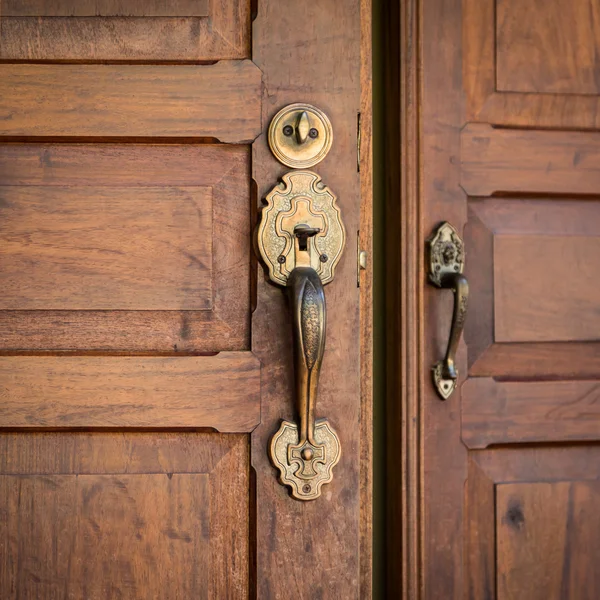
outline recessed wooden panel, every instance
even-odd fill
[[[66,144],[0,144],[0,198],[28,198],[31,206],[41,206],[42,212],[30,211],[29,218],[0,223],[0,230],[25,253],[29,252],[39,276],[30,283],[38,288],[38,295],[26,294],[21,285],[13,289],[12,306],[20,310],[0,310],[0,348],[6,350],[35,350],[39,349],[195,352],[248,349],[249,345],[251,232],[251,210],[248,147],[219,145]],[[131,274],[125,280],[107,281],[111,294],[99,287],[93,296],[87,286],[99,278],[91,269],[102,265],[109,275],[118,275],[117,265],[128,265]],[[144,301],[159,310],[115,310],[124,306],[120,289],[137,281],[127,302],[131,308],[144,308],[137,293],[153,288]],[[70,272],[72,297],[65,297],[61,306],[47,302],[64,293],[53,285]],[[163,261],[171,257],[171,267],[178,264],[179,275],[195,273],[186,281],[173,279],[175,272],[165,273]],[[54,278],[46,273],[48,252],[56,255]],[[177,307],[185,297],[199,310],[164,310]],[[62,224],[64,235],[59,236],[44,225],[49,222]],[[14,269],[5,253],[0,265],[0,274]],[[28,264],[16,274],[22,283],[34,266]],[[110,310],[92,310],[103,295]],[[27,305],[18,301],[19,295],[42,310],[23,310]],[[10,201],[0,212],[14,215],[16,208]],[[158,262],[149,260],[152,249],[160,253]],[[80,257],[79,270],[73,271],[73,257]],[[103,218],[107,236],[100,232],[98,220]],[[31,235],[33,222],[41,225],[35,236]],[[117,242],[117,248],[107,247],[107,237]],[[55,207],[68,204],[72,210],[57,211]],[[91,202],[93,195],[111,202]],[[76,306],[84,310],[49,310]],[[130,215],[126,224],[119,215]],[[86,239],[95,235],[97,244]],[[36,243],[40,252],[31,252]],[[160,232],[162,242],[153,237]],[[43,291],[37,285],[46,282]],[[43,262],[39,254],[47,253]],[[212,212],[208,210],[212,196]]]
[[[64,597],[83,598],[125,597],[134,599],[161,598],[248,598],[249,453],[246,436],[193,433],[56,433],[0,434],[0,594],[3,599]]]
[[[511,382],[482,377],[471,377],[462,386],[462,439],[469,448],[483,448],[492,444],[600,440],[600,380],[584,381],[529,381]]]
[[[563,94],[599,94],[600,88],[600,6],[596,0],[527,0],[496,0],[496,46],[497,90],[512,92],[529,92]]]
[[[462,0],[463,77],[466,105],[466,120],[487,123],[525,127],[587,129],[594,130],[600,128],[600,99],[597,74],[598,59],[595,55],[600,41],[599,10],[595,0],[553,0],[552,4],[539,0],[523,2],[519,0]]]
[[[212,427],[222,432],[249,432],[260,422],[260,363],[250,352],[241,352],[197,357],[138,357],[124,356],[102,357],[87,356],[69,357],[0,356],[0,421],[3,427],[178,427],[197,428]]]
[[[600,268],[600,229],[597,237],[553,236],[530,235],[524,236],[496,236],[494,240],[494,273],[495,341],[500,342],[588,341],[600,340],[600,288],[597,284],[597,274]]]
[[[168,61],[208,61],[250,58],[251,9],[249,0],[101,0],[0,0],[0,59],[21,60],[135,61],[139,60]]]
[[[498,193],[522,193],[579,194],[597,195],[600,188],[600,132],[526,130],[494,128],[486,124],[469,123],[461,132],[461,185],[469,196],[488,196]]]
[[[208,0],[145,0],[141,2],[137,0],[1,0],[0,5],[0,15],[4,16],[39,17],[49,17],[122,16],[151,17],[208,16]]]
[[[0,64],[0,136],[131,137],[213,137],[223,142],[240,143],[251,141],[261,133],[261,73],[251,61],[223,61],[213,65],[82,65]]]
[[[82,187],[0,186],[0,241],[2,252],[0,309],[111,310],[206,310],[212,307],[212,194],[210,188],[140,187]]]
[[[469,219],[465,231],[465,242],[468,255],[466,270],[471,289],[470,312],[465,328],[465,339],[468,345],[469,369],[472,375],[502,377],[562,377],[568,379],[593,377],[599,370],[600,313],[595,273],[600,265],[597,259],[600,251],[600,203],[593,199],[587,200],[541,197],[537,199],[502,198],[468,199]],[[531,369],[535,363],[539,371]]]
[[[600,551],[600,483],[596,481],[556,481],[529,483],[507,483],[496,486],[497,511],[496,516],[498,570],[497,574],[498,590],[497,600],[508,600],[526,598],[533,600],[559,600],[570,598],[581,600],[592,600],[600,596],[600,572],[597,568]]]
[[[191,474],[155,475],[84,475],[0,476],[2,503],[8,517],[1,521],[2,538],[6,540],[3,555],[5,566],[0,572],[0,588],[4,597],[48,598],[63,595],[80,598],[105,598],[123,596],[134,599],[181,597],[207,598],[210,573],[210,528],[208,476]]]

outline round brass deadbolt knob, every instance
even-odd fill
[[[268,133],[268,140],[270,148],[277,160],[289,167],[297,169],[304,169],[315,165],[323,160],[331,148],[333,140],[333,134],[331,122],[324,112],[310,104],[296,103],[287,106],[278,112],[271,121]]]

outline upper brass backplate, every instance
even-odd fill
[[[336,197],[316,173],[309,171],[295,171],[284,175],[281,183],[266,196],[266,205],[263,209],[257,233],[257,245],[261,256],[269,271],[270,280],[285,287],[289,276],[296,266],[305,266],[313,268],[318,274],[324,285],[333,280],[335,268],[341,256],[345,244],[346,234],[336,202]],[[320,230],[317,234],[306,239],[307,249],[309,264],[301,265],[297,264],[299,238],[296,230],[298,226],[306,226]]]
[[[434,237],[429,240],[430,253],[429,278],[431,282],[438,287],[442,287],[442,279],[445,274],[462,273],[464,269],[464,244],[455,228],[449,222],[443,222],[436,231]]]
[[[331,148],[333,140],[333,133],[331,123],[326,115],[319,109],[309,104],[296,103],[287,106],[277,113],[271,122],[268,134],[269,145],[274,155],[281,163],[292,168],[299,169],[308,168],[322,161]]]

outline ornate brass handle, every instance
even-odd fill
[[[314,500],[320,495],[322,486],[332,480],[332,469],[339,461],[341,450],[339,438],[326,419],[316,419],[317,386],[326,342],[326,306],[323,286],[333,279],[334,271],[345,244],[345,234],[335,196],[321,181],[317,174],[308,171],[299,171],[284,175],[282,185],[276,187],[267,196],[257,233],[257,244],[260,255],[269,270],[269,277],[275,283],[287,286],[293,331],[296,402],[299,422],[283,421],[270,442],[269,451],[272,462],[279,471],[281,482],[291,488],[291,496],[299,500]]]
[[[455,389],[458,377],[458,371],[455,364],[455,358],[467,315],[469,289],[467,278],[462,274],[464,267],[464,245],[456,230],[448,223],[443,223],[436,231],[434,236],[430,241],[430,268],[429,279],[436,287],[450,289],[454,292],[454,307],[448,347],[444,359],[433,366],[433,380],[439,394],[443,400],[448,399]]]

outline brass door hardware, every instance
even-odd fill
[[[440,397],[444,400],[448,399],[455,390],[458,377],[458,373],[455,363],[455,358],[467,314],[469,288],[467,279],[463,274],[465,256],[463,242],[455,228],[445,221],[437,230],[429,242],[430,259],[429,264],[429,279],[432,284],[440,288],[452,289],[454,296],[454,307],[449,340],[445,358],[433,366],[433,380]]]
[[[278,112],[271,121],[268,134],[269,145],[274,155],[280,162],[289,167],[299,169],[308,168],[315,165],[324,159],[333,144],[333,132],[331,123],[326,115],[319,109],[309,104],[295,103],[287,106]]]
[[[316,419],[317,386],[326,342],[326,306],[323,286],[332,280],[345,244],[345,233],[335,195],[322,183],[318,175],[308,170],[284,174],[282,184],[274,188],[267,196],[257,233],[257,248],[273,282],[286,287],[289,298],[293,329],[296,397],[299,422],[282,421],[281,426],[270,442],[269,453],[274,466],[278,469],[281,482],[291,488],[291,496],[299,500],[314,500],[320,495],[322,486],[332,480],[332,469],[339,461],[341,449],[339,438],[326,419]]]

